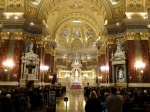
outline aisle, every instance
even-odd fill
[[[56,112],[81,112],[85,112],[84,109],[85,105],[85,101],[86,99],[84,98],[83,89],[70,89],[68,90],[67,90],[66,94],[61,97],[57,97],[56,102]],[[64,97],[68,97],[67,107],[67,111],[66,110],[66,103],[64,103]]]

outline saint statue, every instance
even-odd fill
[[[117,81],[122,82],[124,81],[124,72],[122,68],[121,67],[118,71],[118,76],[119,80]]]
[[[114,52],[114,57],[118,57],[125,58],[125,52],[121,50],[121,45],[118,41],[117,48],[117,49],[115,53]]]
[[[66,38],[68,35],[68,29],[66,28],[64,28],[63,33],[63,34]]]
[[[33,52],[33,44],[34,43],[30,42],[29,49],[30,52]]]

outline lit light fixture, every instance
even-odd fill
[[[33,22],[30,23],[33,27],[34,23]]]
[[[9,72],[7,74],[7,80],[9,81],[10,80],[11,70],[14,65],[13,61],[9,60],[8,60],[4,62],[3,61],[3,65],[5,69],[4,70],[5,72]]]
[[[150,24],[149,23],[147,27],[150,28]]]
[[[71,22],[75,23],[81,23],[81,21],[77,19],[76,19]]]
[[[128,19],[131,19],[131,16],[128,16]]]
[[[13,17],[16,19],[18,19],[18,16]]]
[[[101,66],[100,68],[102,72],[107,72],[109,69],[109,67],[107,66]]]
[[[108,20],[105,20],[104,25],[107,25],[108,24]]]
[[[12,68],[14,65],[13,61],[8,60],[8,61],[3,62],[3,65],[6,67]]]
[[[141,62],[136,62],[135,65],[136,69],[140,69],[140,70],[145,68],[145,63]]]
[[[116,25],[119,25],[119,23],[116,23]]]
[[[136,70],[137,68],[138,73],[137,77],[139,81],[139,82],[143,82],[143,71],[145,67],[145,63],[141,62],[136,62],[135,65]]]

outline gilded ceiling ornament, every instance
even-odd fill
[[[60,36],[63,36],[68,38],[69,34],[69,32],[68,28],[65,27],[60,34]]]
[[[20,7],[20,4],[17,4],[17,7]]]
[[[28,0],[28,1],[33,3],[34,4],[39,4],[41,0]]]
[[[115,7],[114,11],[116,15],[124,14],[123,13],[123,6],[121,6],[116,8]]]
[[[138,2],[137,7],[140,7],[140,3],[139,4]]]
[[[0,5],[4,5],[5,1],[6,0],[0,0]]]
[[[89,37],[94,37],[94,34],[92,30],[90,29],[92,28],[87,28],[86,31],[86,35],[89,39]]]
[[[13,7],[14,5],[15,4],[10,4],[10,7]]]
[[[70,8],[76,9],[81,8],[83,8],[83,4],[84,3],[75,1],[72,3],[70,3]]]
[[[74,29],[72,36],[75,37],[81,37],[81,31],[78,29]]]
[[[130,7],[133,7],[133,3],[132,4],[131,2]]]
[[[33,8],[29,6],[28,5],[27,10],[30,15],[35,15],[37,10],[36,8]]]

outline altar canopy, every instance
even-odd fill
[[[71,88],[72,89],[79,89],[83,87],[88,83],[90,82],[91,85],[95,85],[96,83],[95,84],[96,80],[95,82],[96,78],[95,71],[94,69],[90,70],[82,70],[82,65],[80,60],[76,54],[76,57],[72,63],[71,65],[72,69],[73,70],[68,71],[70,70],[59,70],[58,73],[58,79],[59,83],[63,83],[62,84],[67,86]]]

